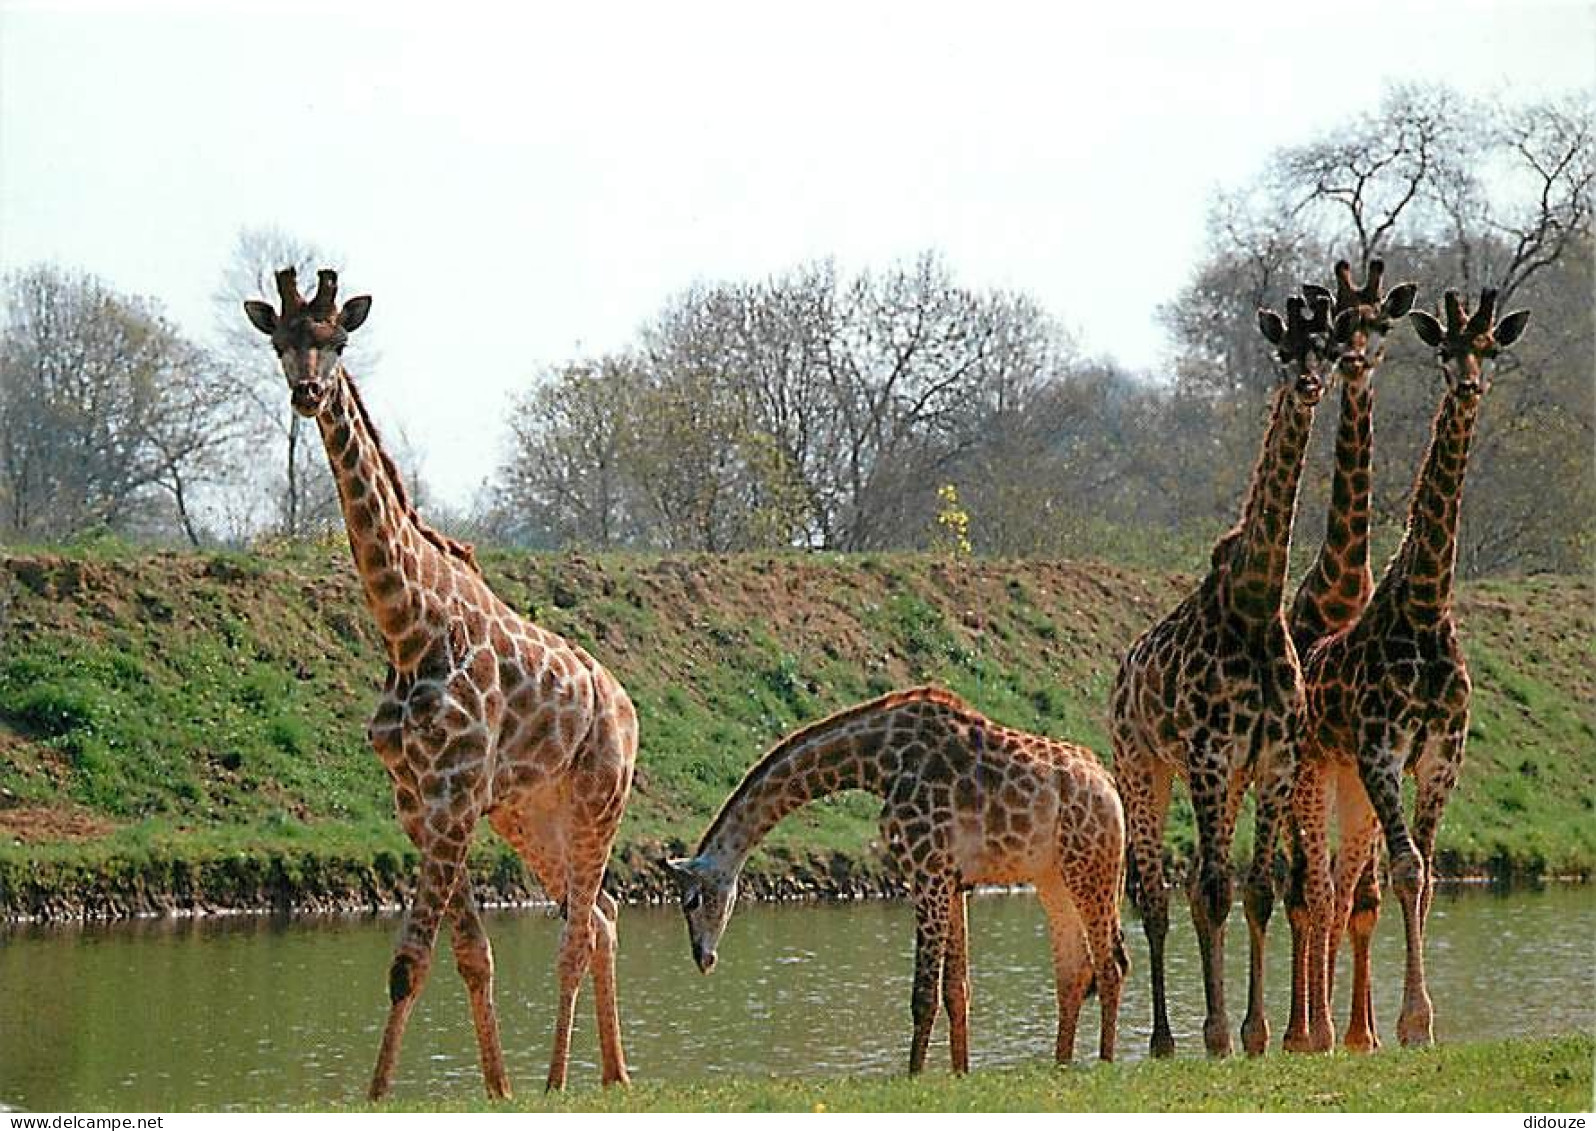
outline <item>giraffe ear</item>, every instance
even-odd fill
[[[1521,336],[1528,323],[1530,316],[1530,310],[1520,310],[1505,316],[1497,325],[1494,332],[1494,336],[1497,344],[1502,347],[1510,346]]]
[[[1427,312],[1415,310],[1408,315],[1409,319],[1422,341],[1428,346],[1437,347],[1441,344],[1444,338],[1444,331],[1438,320]]]
[[[360,327],[366,319],[370,310],[372,299],[368,294],[352,298],[345,303],[338,318],[339,326],[347,332],[352,332]]]
[[[1302,283],[1300,289],[1303,295],[1308,298],[1310,303],[1316,303],[1320,296],[1327,298],[1331,297],[1331,293],[1326,287],[1311,283]]]
[[[1280,315],[1271,310],[1261,308],[1258,312],[1258,324],[1263,335],[1270,344],[1278,346],[1284,340],[1286,332],[1285,324]]]
[[[275,310],[267,303],[257,300],[246,300],[243,305],[247,317],[251,324],[264,334],[270,335],[275,331],[277,324],[277,318]]]
[[[1395,320],[1408,315],[1412,308],[1417,294],[1417,283],[1402,283],[1391,290],[1382,303],[1381,312],[1384,317]]]

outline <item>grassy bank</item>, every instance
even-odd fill
[[[384,666],[344,548],[332,545],[251,555],[104,552],[11,554],[0,568],[0,913],[109,913],[170,907],[371,904],[400,898],[414,859],[393,821],[383,772],[361,736]],[[1106,748],[1104,716],[1108,688],[1127,642],[1176,601],[1190,579],[1096,563],[950,562],[919,556],[586,557],[574,555],[488,555],[488,579],[511,604],[590,649],[623,679],[643,722],[639,772],[614,879],[638,896],[653,890],[658,855],[692,841],[753,758],[777,736],[834,708],[909,682],[934,681],[952,687],[1000,721]],[[1537,578],[1465,586],[1459,607],[1477,691],[1468,765],[1440,834],[1447,872],[1589,872],[1596,861],[1596,651],[1588,580]],[[877,890],[892,883],[873,847],[875,802],[848,796],[809,808],[783,824],[753,868],[766,892]],[[486,835],[472,858],[477,876],[508,899],[526,893],[520,866]],[[1177,858],[1193,844],[1189,810],[1178,802],[1169,838]]]
[[[935,1073],[911,1080],[905,1076],[798,1080],[732,1080],[686,1084],[638,1084],[629,1089],[576,1088],[564,1095],[546,1096],[540,1091],[489,1110],[485,1102],[471,1105],[474,1110],[607,1112],[666,1111],[1090,1111],[1113,1112],[1218,1111],[1428,1111],[1553,1113],[1591,1110],[1593,1039],[1582,1036],[1385,1051],[1369,1057],[1296,1057],[1273,1054],[1255,1061],[1237,1057],[1221,1063],[1192,1059],[1058,1069],[1041,1065],[977,1072],[961,1079]],[[402,1095],[384,1110],[441,1110],[436,1107],[410,1105]]]

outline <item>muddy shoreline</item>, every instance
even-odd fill
[[[115,861],[100,869],[84,864],[10,864],[0,871],[0,924],[98,922],[146,918],[247,914],[391,913],[405,908],[416,875],[414,862],[394,852],[378,852],[370,858],[278,854],[193,860]],[[870,854],[818,853],[805,854],[777,851],[750,863],[740,887],[741,897],[765,901],[837,901],[904,897],[909,890],[888,859]],[[605,887],[625,904],[659,904],[675,897],[674,883],[661,861],[672,853],[670,845],[629,846],[614,858]],[[472,879],[479,901],[486,907],[548,907],[543,891],[516,862],[502,859],[472,862]],[[1481,883],[1507,887],[1551,879],[1588,882],[1589,876],[1553,876],[1516,869],[1506,859],[1472,864],[1442,859],[1441,883]],[[1171,882],[1177,885],[1184,869],[1174,861]]]

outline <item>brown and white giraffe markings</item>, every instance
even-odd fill
[[[442,917],[450,917],[457,966],[469,991],[486,1086],[491,1096],[509,1095],[492,993],[493,959],[463,864],[471,834],[484,816],[513,845],[566,915],[558,961],[559,996],[548,1087],[564,1084],[577,989],[591,966],[605,1084],[626,1081],[615,994],[616,903],[599,886],[630,787],[637,743],[636,711],[618,682],[585,651],[519,617],[488,588],[468,548],[429,529],[416,513],[340,358],[345,337],[363,322],[369,299],[353,299],[338,313],[333,302],[337,276],[324,270],[312,302],[299,297],[292,271],[279,272],[281,315],[263,302],[245,304],[252,323],[273,337],[299,413],[316,418],[339,490],[351,551],[389,659],[388,677],[367,734],[390,775],[401,825],[422,854],[421,874],[389,974],[391,1008],[369,1094],[376,1100],[388,1092],[404,1028],[426,978]]]
[[[1249,926],[1249,1005],[1241,1034],[1248,1053],[1262,1053],[1269,1033],[1263,1005],[1264,941],[1273,902],[1273,854],[1280,820],[1289,802],[1302,697],[1301,674],[1282,610],[1286,565],[1302,465],[1330,351],[1330,299],[1326,293],[1308,316],[1301,297],[1289,300],[1287,320],[1264,310],[1259,323],[1285,368],[1239,524],[1215,543],[1209,572],[1197,590],[1132,645],[1119,670],[1112,695],[1110,728],[1115,750],[1115,773],[1125,805],[1140,908],[1149,945],[1154,1015],[1151,1050],[1155,1056],[1174,1052],[1163,979],[1168,907],[1162,864],[1164,826],[1174,777],[1187,781],[1197,822],[1198,856],[1187,891],[1201,951],[1206,1002],[1205,1044],[1211,1055],[1226,1055],[1232,1047],[1223,985],[1223,928],[1231,904],[1230,850],[1239,803],[1249,784],[1256,786],[1257,833],[1243,901]]]
[[[1300,660],[1316,642],[1355,623],[1371,599],[1375,583],[1369,562],[1372,477],[1374,375],[1385,353],[1385,339],[1393,325],[1411,310],[1417,287],[1407,282],[1382,293],[1384,262],[1371,260],[1363,286],[1353,283],[1350,264],[1343,260],[1335,265],[1336,348],[1342,391],[1330,499],[1323,542],[1299,587],[1287,622]],[[1312,798],[1321,802],[1329,797],[1312,784],[1294,792],[1292,874],[1286,901],[1292,938],[1292,1007],[1282,1046],[1295,1052],[1311,1048],[1306,981],[1307,914],[1304,890],[1305,861],[1297,835],[1303,820],[1325,819],[1322,807],[1311,817],[1302,808]],[[1375,854],[1369,853],[1365,864],[1343,853],[1339,865],[1349,873],[1337,888],[1347,895],[1354,945],[1353,1010],[1348,1042],[1373,1041],[1372,997],[1368,980],[1369,940],[1380,897]],[[1354,775],[1349,781],[1331,780],[1347,831],[1342,841],[1357,846],[1362,818],[1355,807],[1362,790]],[[1316,775],[1299,749],[1298,780]],[[1331,943],[1332,969],[1338,933]]]
[[[735,903],[738,876],[750,852],[784,816],[816,799],[844,790],[863,790],[884,799],[881,827],[886,845],[910,882],[917,923],[910,1072],[922,1070],[940,993],[949,1010],[953,1070],[968,1071],[966,889],[977,884],[1034,884],[1048,916],[1054,955],[1059,1017],[1055,1054],[1060,1063],[1072,1059],[1079,1007],[1094,981],[1101,1005],[1100,1056],[1112,1059],[1120,988],[1127,963],[1117,906],[1123,887],[1124,831],[1122,810],[1111,776],[1086,748],[994,724],[948,692],[928,686],[893,693],[839,712],[784,739],[754,766],[724,804],[690,860],[674,861],[695,962],[707,973],[716,962],[716,946]]]
[[[1310,933],[1306,966],[1311,1048],[1329,1048],[1329,956],[1350,900],[1351,868],[1383,828],[1391,861],[1392,884],[1403,910],[1407,949],[1403,1005],[1397,1033],[1404,1046],[1432,1041],[1433,1008],[1423,969],[1423,936],[1434,885],[1434,845],[1441,814],[1460,770],[1467,731],[1471,686],[1452,611],[1458,521],[1469,447],[1488,382],[1482,363],[1516,340],[1527,322],[1528,312],[1518,312],[1493,325],[1495,294],[1487,289],[1470,319],[1454,291],[1445,296],[1446,327],[1420,311],[1410,316],[1424,341],[1438,348],[1447,385],[1414,490],[1404,537],[1363,615],[1353,626],[1320,642],[1306,656],[1307,699],[1304,726],[1304,776],[1299,783],[1299,809],[1306,814],[1325,812],[1324,779],[1332,772],[1361,783],[1362,791],[1345,790],[1342,852],[1353,857],[1331,881],[1327,827],[1321,819],[1300,822],[1306,865],[1304,880]],[[1412,829],[1401,811],[1400,778],[1405,771],[1417,779]],[[1364,1032],[1355,1015],[1348,1042],[1353,1047],[1372,1048],[1372,1025]]]

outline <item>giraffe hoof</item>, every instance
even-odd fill
[[[1311,1041],[1306,1031],[1288,1031],[1284,1036],[1282,1042],[1282,1050],[1289,1053],[1298,1054],[1307,1053],[1313,1051]]]
[[[1173,1057],[1175,1053],[1175,1043],[1171,1034],[1167,1033],[1155,1033],[1150,1043],[1150,1055],[1155,1058],[1166,1058]]]
[[[1266,1054],[1270,1034],[1267,1021],[1261,1018],[1256,1019],[1248,1018],[1244,1023],[1242,1029],[1242,1039],[1243,1049],[1249,1057],[1257,1057]]]

